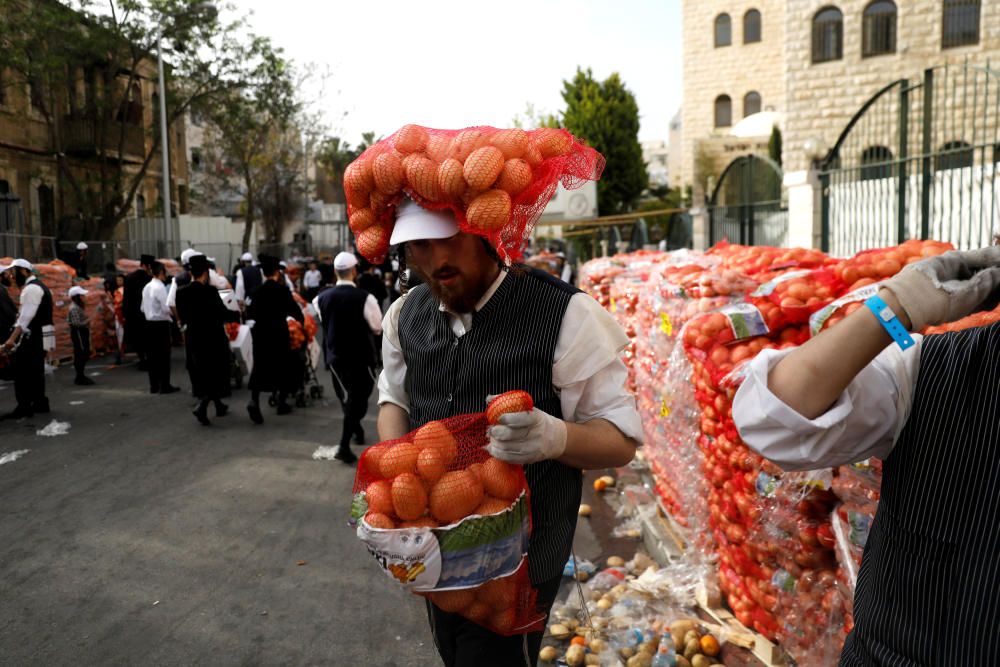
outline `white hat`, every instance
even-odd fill
[[[12,268],[12,265],[8,265],[0,264],[0,274],[4,273]]]
[[[192,248],[188,248],[182,252],[180,256],[181,264],[187,264],[190,260],[191,257],[204,254]]]
[[[87,294],[89,291],[79,286],[72,286],[68,292],[68,296],[71,298],[75,296],[82,296]]]
[[[209,263],[214,263],[216,262],[216,258],[212,257],[208,257],[206,258]]]
[[[33,272],[33,267],[31,263],[21,258],[17,258],[11,263],[11,268],[22,268]]]
[[[338,271],[344,271],[354,267],[359,263],[355,254],[350,252],[345,251],[337,254],[334,260],[334,268]]]
[[[409,199],[405,199],[397,208],[395,225],[390,240],[390,246],[414,240],[441,239],[449,238],[458,233],[459,229],[453,214],[449,211],[433,211],[426,209]]]
[[[76,250],[86,250],[88,249],[88,245],[84,242],[80,241],[76,246]]]
[[[251,262],[253,261],[253,257],[252,253],[248,252],[244,252],[240,257],[240,261],[244,261]]]
[[[284,261],[279,261],[279,266],[283,269],[287,269],[288,267],[287,263]]]

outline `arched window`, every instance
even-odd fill
[[[812,27],[812,63],[820,63],[842,59],[843,27],[843,14],[838,8],[830,6],[822,9],[814,15]]]
[[[5,195],[10,193],[10,185],[8,181],[0,179],[0,195]]]
[[[942,30],[942,48],[948,48],[967,45],[973,45],[979,43],[980,23],[980,0],[943,0]]]
[[[137,218],[144,218],[146,214],[146,201],[144,195],[141,194],[136,197],[135,202],[135,213]]]
[[[751,43],[760,42],[762,38],[761,15],[759,11],[755,9],[750,9],[744,14],[743,21],[743,39],[744,43]]]
[[[892,174],[892,166],[893,154],[891,150],[884,146],[870,146],[862,151],[860,176],[861,180],[871,180],[889,178]]]
[[[760,94],[755,91],[750,91],[745,96],[743,102],[743,117],[745,117],[761,112],[762,106],[762,102]]]
[[[862,57],[867,57],[893,53],[896,51],[896,31],[897,11],[895,3],[890,0],[875,0],[864,9],[863,16]]]
[[[714,43],[715,47],[729,46],[731,43],[731,17],[727,14],[723,13],[716,17],[714,27]]]
[[[714,124],[716,128],[729,127],[732,125],[732,107],[731,98],[727,95],[721,95],[716,98],[714,105]]]
[[[973,150],[969,144],[963,141],[950,141],[942,146],[934,161],[934,170],[939,171],[953,169],[968,168],[973,166],[974,156]]]

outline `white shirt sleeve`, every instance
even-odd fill
[[[645,439],[634,396],[626,389],[627,370],[619,355],[630,341],[615,319],[598,302],[588,295],[580,293],[572,296],[563,319],[555,350],[552,374],[553,383],[560,392],[560,400],[563,417],[567,422],[582,423],[599,418],[614,424],[625,436],[641,444]]]
[[[20,294],[20,309],[16,324],[22,331],[27,330],[34,318],[44,295],[42,288],[33,282],[25,285]]]
[[[318,295],[310,302],[316,315],[318,322],[322,323],[322,314],[319,305],[319,297]]]
[[[733,419],[741,436],[748,446],[786,470],[807,470],[842,465],[872,457],[885,458],[891,451],[908,418],[917,379],[923,336],[913,335],[916,346],[904,351],[894,344],[887,348],[857,375],[829,410],[813,420],[805,418],[774,395],[767,385],[770,370],[792,350],[765,350],[749,363],[746,376],[735,397],[733,405]]]
[[[209,272],[210,277],[209,279],[212,286],[219,290],[229,289],[230,286],[228,280],[214,269],[210,269]]]
[[[234,289],[234,293],[237,300],[241,302],[244,301],[246,296],[245,291],[245,287],[242,268],[236,272],[236,284]]]
[[[382,312],[376,300],[373,295],[369,294],[366,300],[363,312],[366,321],[373,334],[377,335],[382,333],[383,329],[382,320]]]
[[[398,338],[398,324],[399,314],[406,297],[404,296],[395,301],[386,313],[382,323],[383,336],[382,341],[382,354],[383,368],[378,381],[379,397],[378,404],[392,403],[404,409],[409,413],[409,397],[405,387],[405,381],[407,369]]]
[[[166,305],[170,308],[176,307],[177,282],[176,277],[171,282],[169,290],[166,301]]]

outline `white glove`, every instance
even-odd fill
[[[914,263],[886,282],[883,286],[892,292],[910,320],[912,331],[918,331],[925,326],[954,321],[973,313],[987,299],[1000,283],[1000,246],[961,252],[952,251]]]
[[[499,424],[492,426],[488,429],[489,443],[487,450],[493,457],[515,464],[527,464],[561,457],[566,447],[567,431],[565,422],[536,408],[529,412],[518,412],[505,414],[499,418]]]

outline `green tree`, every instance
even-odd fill
[[[638,107],[634,96],[626,87],[617,73],[613,73],[603,82],[596,81],[589,67],[586,71],[578,69],[573,79],[563,82],[562,96],[567,106],[562,115],[562,126],[602,153],[607,161],[602,179],[597,183],[599,212],[602,216],[632,210],[648,184],[648,176],[638,138],[639,122]]]
[[[353,147],[341,138],[336,136],[326,137],[321,141],[316,154],[316,161],[324,170],[340,203],[344,203],[343,180],[343,175],[348,165],[369,147],[378,141],[374,132],[364,132],[362,136],[362,140],[358,145]]]
[[[550,128],[558,128],[562,127],[559,117],[555,114],[536,109],[534,104],[530,103],[526,103],[525,110],[521,113],[516,114],[512,120],[514,127],[525,129]]]
[[[147,109],[154,122],[145,122],[140,92],[142,80],[155,81],[158,43],[162,44],[165,67],[168,132],[175,131],[180,120],[192,106],[246,86],[246,74],[258,66],[262,41],[247,35],[244,19],[223,22],[221,17],[235,12],[233,4],[213,6],[197,0],[112,0],[98,5],[88,0],[67,0],[65,5],[53,0],[7,0],[0,23],[0,46],[7,71],[7,85],[30,87],[34,111],[45,120],[51,152],[55,156],[61,185],[73,196],[80,213],[95,220],[94,228],[86,232],[106,239],[131,210],[133,200],[150,171],[159,169],[161,136],[158,109]],[[92,155],[84,161],[67,153],[67,136],[72,128],[82,128],[93,145]],[[121,160],[127,149],[138,152],[137,161],[124,169]]]

